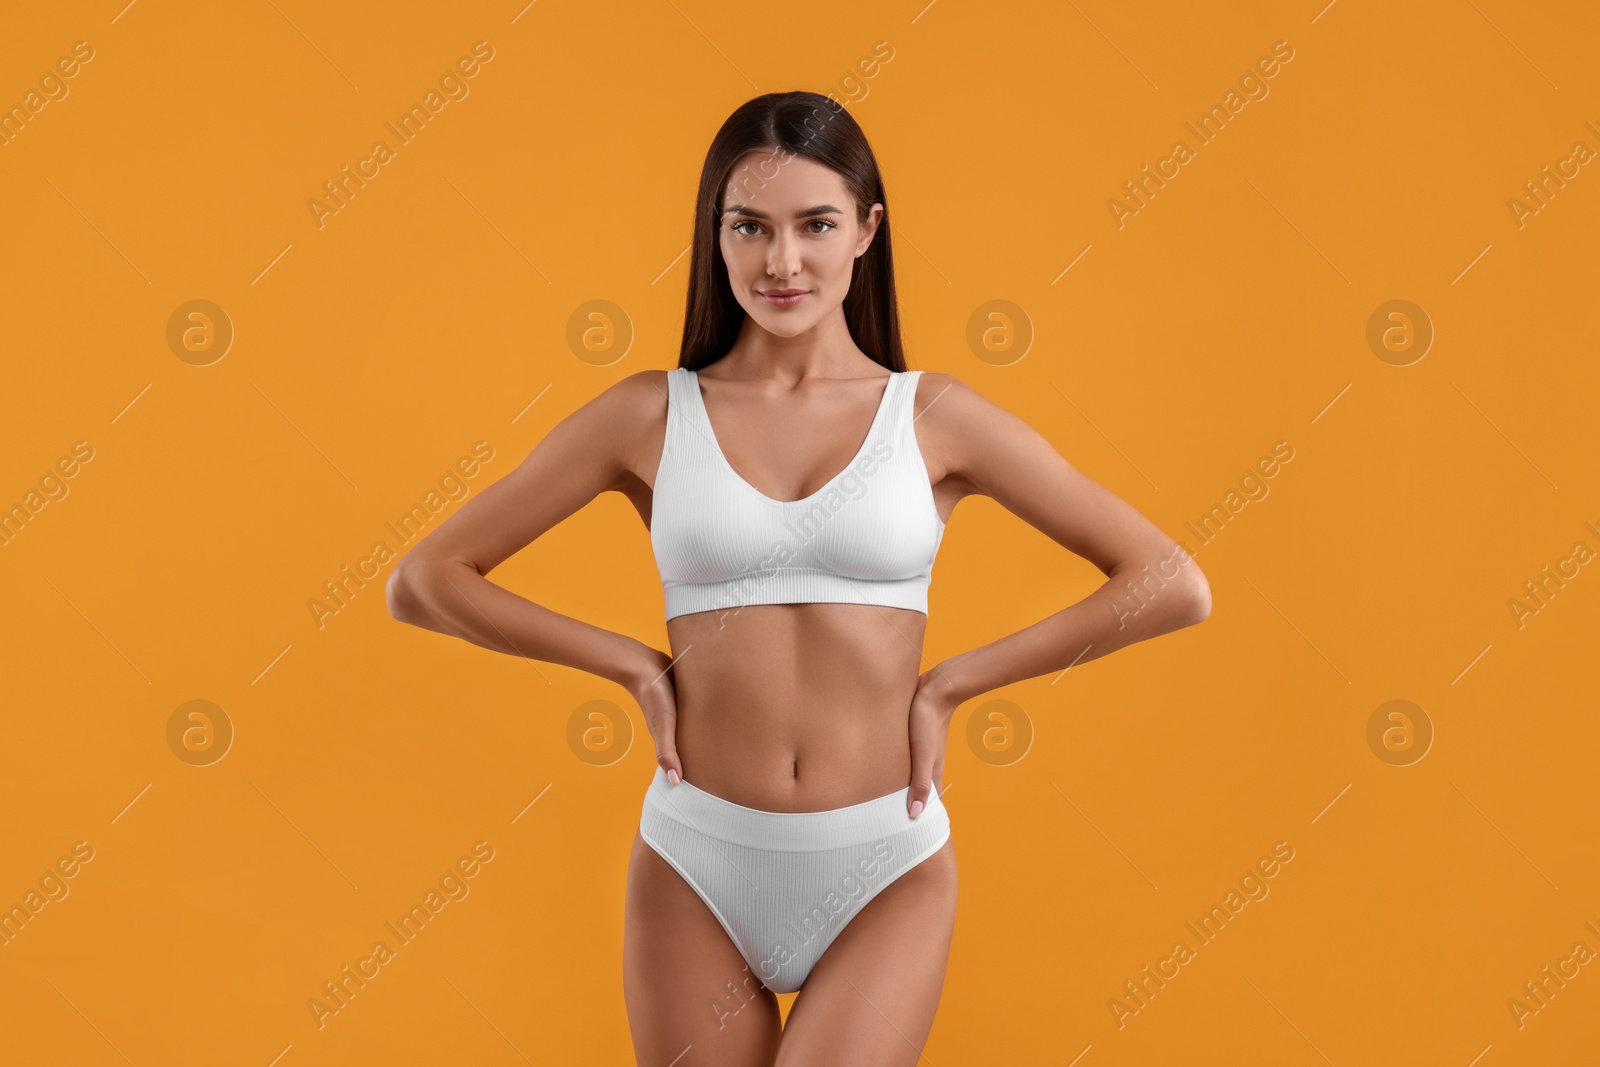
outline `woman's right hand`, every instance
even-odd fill
[[[677,705],[671,656],[646,647],[645,659],[629,688],[640,707],[655,744],[656,762],[667,774],[671,785],[677,785],[683,777],[675,744]]]

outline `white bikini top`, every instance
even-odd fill
[[[865,441],[849,464],[813,494],[796,501],[780,501],[764,495],[734,470],[717,442],[694,371],[676,367],[668,372],[668,413],[663,452],[655,480],[650,537],[664,589],[666,617],[759,604],[838,602],[906,608],[927,614],[927,588],[945,524],[937,512],[929,476],[911,424],[919,370],[891,373]]]

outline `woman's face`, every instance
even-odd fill
[[[723,192],[719,243],[735,297],[752,320],[775,335],[790,337],[803,333],[840,308],[849,289],[855,261],[868,248],[884,212],[882,204],[873,204],[864,225],[857,223],[856,203],[837,172],[806,157],[792,154],[785,163],[775,151],[748,152],[735,166]],[[776,295],[786,291],[804,294],[784,300]]]

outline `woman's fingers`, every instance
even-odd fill
[[[914,707],[910,715],[911,778],[908,799],[908,813],[914,820],[925,808],[935,780],[936,764],[942,764],[942,747],[944,743],[945,724],[935,715]]]
[[[664,662],[659,671],[647,679],[641,679],[641,684],[634,692],[654,742],[658,766],[665,772],[671,785],[675,786],[682,781],[683,776],[675,741],[676,721],[677,717],[675,687],[672,675],[670,658],[661,653],[656,653]]]
[[[675,746],[674,739],[670,731],[664,731],[662,736],[657,738],[657,761],[659,766],[666,771],[670,784],[677,785],[682,779],[682,772]]]
[[[657,765],[666,772],[670,784],[677,785],[682,779],[682,771],[675,744],[676,714],[663,712],[657,716],[651,726],[651,732],[655,744]]]

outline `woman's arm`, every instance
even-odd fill
[[[1211,601],[1209,585],[1192,557],[1125,501],[1072,467],[1045,438],[1020,418],[987,400],[955,377],[931,373],[925,375],[931,395],[919,418],[919,440],[929,441],[929,468],[942,471],[969,495],[986,495],[1107,575],[1108,581],[1089,596],[1017,632],[941,662],[923,674],[912,709],[912,802],[923,801],[943,770],[943,740],[957,705],[999,687],[1098,658],[1125,646],[1198,623],[1208,617]]]
[[[659,437],[666,411],[663,371],[642,371],[617,383],[557,424],[514,471],[486,488],[399,560],[386,585],[387,604],[394,619],[467,640],[498,652],[570,666],[619,683],[639,700],[655,733],[670,703],[659,690],[671,687],[665,674],[671,658],[635,639],[550,610],[487,580],[493,568],[603,492],[625,488],[631,478],[628,450],[654,428]],[[658,754],[671,757],[662,766],[677,769],[670,730],[664,740],[657,735]]]

